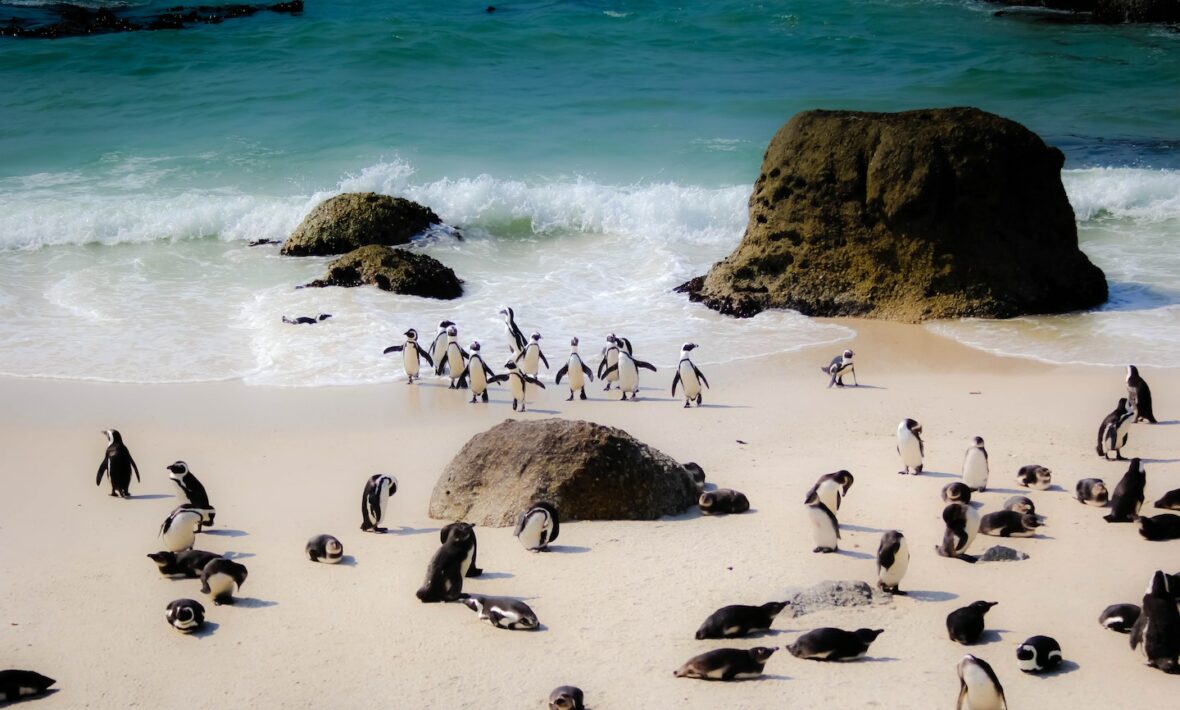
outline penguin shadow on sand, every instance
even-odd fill
[[[1036,673],[1027,673],[1021,674],[1027,677],[1032,677],[1042,681],[1053,677],[1068,674],[1080,669],[1080,665],[1074,661],[1063,659],[1056,667],[1050,670]]]
[[[944,602],[958,599],[959,595],[950,592],[927,590],[903,590],[906,596],[917,601],[924,602]]]
[[[987,628],[982,633],[976,642],[971,646],[984,646],[1003,642],[1002,634],[1011,633],[1006,629],[993,629]]]
[[[1140,461],[1144,464],[1168,464],[1180,462],[1180,458],[1141,458]]]
[[[866,560],[870,560],[875,559],[875,555],[845,548],[838,548],[835,553],[835,554],[855,559]]]
[[[223,529],[207,529],[202,531],[202,534],[226,537],[237,537],[248,536],[249,533],[242,530],[221,528]]]
[[[432,534],[439,533],[441,529],[437,527],[427,528],[416,528],[408,526],[399,526],[397,529],[389,528],[382,534],[396,536],[406,536],[424,534]]]
[[[200,629],[188,634],[189,637],[202,639],[212,635],[219,629],[220,625],[219,623],[206,620]]]
[[[938,471],[933,471],[926,469],[922,473],[915,476],[917,478],[950,478],[961,479],[961,475],[957,473],[942,472]]]
[[[235,560],[256,557],[255,553],[241,552],[237,552],[231,550],[221,554],[221,557],[226,559]]]
[[[234,603],[230,606],[240,608],[254,609],[272,607],[278,605],[278,601],[264,600],[252,597],[234,597]]]
[[[592,552],[592,548],[582,546],[570,545],[555,545],[551,544],[546,546],[544,551],[561,554],[580,554]]]
[[[353,567],[357,567],[357,561],[355,557],[351,555],[343,555],[340,559],[336,564],[338,566]]]
[[[878,528],[852,524],[840,523],[840,531],[848,531],[864,533],[883,534],[889,530]]]
[[[477,579],[481,581],[486,580],[508,579],[515,578],[514,574],[507,572],[492,572],[484,571]]]
[[[128,500],[155,500],[169,498],[174,498],[175,494],[139,494],[135,495],[129,496]]]

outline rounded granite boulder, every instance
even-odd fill
[[[429,208],[409,200],[370,192],[366,193],[346,193],[329,198],[315,207],[303,220],[283,244],[281,254],[292,256],[317,256],[343,254],[367,245],[397,246],[408,243],[412,237],[441,222],[440,218]]]

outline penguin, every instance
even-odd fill
[[[976,601],[969,605],[955,610],[946,617],[946,625],[949,637],[953,641],[966,645],[973,645],[978,641],[984,630],[984,619],[987,612],[999,602]]]
[[[955,557],[971,563],[977,562],[976,557],[966,554],[980,528],[980,515],[976,510],[963,503],[953,503],[948,505],[943,509],[942,517],[946,526],[942,542],[936,549],[939,555],[947,557]]]
[[[215,605],[234,604],[233,592],[236,585],[239,591],[244,584],[249,573],[245,566],[232,560],[219,557],[208,562],[202,572],[200,578],[202,586],[201,592],[212,597]]]
[[[418,334],[415,329],[409,328],[404,334],[407,339],[403,344],[390,346],[384,349],[383,354],[388,354],[401,351],[403,360],[403,367],[407,377],[406,385],[412,384],[419,377],[420,369],[420,361],[425,360],[431,367],[435,366],[431,354],[421,349],[417,340]]]
[[[1002,509],[1013,511],[1024,514],[1029,514],[1036,515],[1035,506],[1032,500],[1024,496],[1012,496],[1005,501]]]
[[[1138,518],[1140,536],[1150,541],[1162,541],[1180,539],[1180,516],[1173,513],[1166,513],[1154,516],[1142,516]]]
[[[985,492],[987,485],[989,472],[988,457],[983,438],[976,435],[971,446],[966,450],[962,470],[962,481],[973,491]]]
[[[878,586],[882,591],[899,595],[906,595],[899,588],[899,584],[908,569],[910,555],[906,539],[900,531],[891,530],[883,533],[877,552],[877,562]]]
[[[0,670],[0,700],[11,704],[25,698],[42,694],[50,687],[55,684],[56,680],[35,672],[26,670]]]
[[[1017,665],[1020,670],[1026,673],[1038,673],[1050,671],[1059,666],[1062,660],[1062,654],[1060,645],[1054,638],[1038,635],[1027,639],[1016,648]]]
[[[541,333],[533,331],[530,337],[530,341],[521,352],[517,352],[514,359],[521,371],[528,375],[536,377],[539,371],[539,366],[542,362],[547,370],[551,368],[541,349],[539,342],[542,338]]]
[[[861,628],[854,631],[848,631],[838,628],[826,627],[812,630],[802,635],[786,648],[793,656],[803,659],[821,661],[835,661],[856,660],[865,656],[870,646],[884,630],[878,629]]]
[[[650,363],[634,359],[626,350],[620,348],[617,362],[614,366],[608,367],[605,372],[608,377],[613,372],[617,372],[619,387],[622,393],[622,401],[627,401],[627,394],[631,393],[631,399],[635,400],[639,390],[639,369],[646,369],[656,373],[656,367]]]
[[[777,649],[770,647],[756,647],[749,649],[722,648],[704,653],[690,659],[674,672],[674,677],[725,681],[756,678],[761,676],[766,663]]]
[[[170,480],[177,486],[177,498],[180,504],[200,508],[211,507],[206,490],[202,484],[190,470],[184,461],[177,461],[167,467]]]
[[[1035,490],[1046,490],[1050,488],[1052,473],[1050,469],[1040,465],[1025,465],[1020,468],[1016,476],[1016,481],[1019,486],[1029,488]]]
[[[195,530],[202,520],[201,512],[181,506],[173,510],[160,527],[160,535],[163,539],[165,548],[171,552],[178,552],[192,548],[195,541]]]
[[[141,481],[137,466],[123,441],[119,431],[111,429],[102,431],[108,440],[108,446],[105,452],[104,457],[97,471],[96,486],[101,485],[104,475],[108,476],[111,486],[110,496],[117,497],[130,498],[129,487],[133,471],[137,481]]]
[[[1152,505],[1157,508],[1171,510],[1180,510],[1180,489],[1174,489],[1166,493]]]
[[[955,710],[1008,710],[1003,688],[990,664],[972,655],[966,654],[956,666],[960,682],[960,690]]]
[[[474,537],[472,527],[459,525],[449,528],[445,541],[435,553],[429,562],[425,581],[416,593],[417,598],[424,603],[431,603],[460,600],[463,596],[462,589],[464,576],[463,567],[474,545]]]
[[[972,489],[964,483],[960,482],[953,482],[944,486],[941,491],[941,497],[944,503],[958,502],[966,504],[971,502]]]
[[[671,396],[675,397],[678,384],[682,384],[684,395],[686,399],[684,407],[688,408],[694,400],[698,407],[702,405],[702,383],[705,388],[709,388],[708,381],[700,370],[690,359],[690,352],[699,346],[693,343],[685,343],[682,347],[680,358],[672,384]]]
[[[633,346],[631,341],[627,338],[620,336],[616,336],[616,342],[620,350],[620,351],[633,356]]]
[[[898,473],[904,475],[913,470],[914,475],[920,475],[923,469],[924,443],[921,437],[922,429],[921,425],[913,419],[906,418],[899,425],[897,429],[897,450],[903,462],[903,469]]]
[[[539,380],[520,371],[514,360],[508,360],[505,364],[506,372],[490,379],[491,382],[508,382],[513,396],[512,409],[516,411],[525,412],[527,391],[529,384],[545,389],[545,385]]]
[[[466,370],[466,362],[469,357],[469,353],[460,347],[457,341],[458,332],[456,326],[452,325],[447,327],[447,341],[443,357],[437,360],[435,370],[437,375],[442,376],[445,372],[449,374],[450,380],[449,389],[466,389],[468,386],[463,374]]]
[[[833,386],[844,387],[843,378],[845,372],[851,373],[854,381],[854,386],[858,386],[856,379],[855,370],[853,360],[854,354],[852,350],[846,349],[841,355],[833,358],[827,367],[821,369],[830,376],[828,388]]]
[[[515,355],[523,351],[527,344],[525,336],[515,322],[513,309],[509,307],[504,307],[498,313],[503,317],[509,338],[509,344],[510,352]]]
[[[1153,412],[1151,392],[1147,384],[1139,374],[1136,366],[1128,365],[1126,381],[1128,392],[1128,402],[1129,408],[1134,414],[1133,421],[1137,423],[1145,421],[1154,424],[1158,423]]]
[[[682,465],[691,477],[698,492],[703,492],[705,487],[706,477],[704,470],[700,465],[694,462],[688,462]]]
[[[838,551],[838,542],[841,537],[837,517],[820,499],[806,505],[816,547],[812,551],[816,553],[832,553]]]
[[[524,602],[513,598],[463,594],[460,601],[470,609],[478,614],[479,620],[488,622],[494,627],[511,630],[535,630],[539,628],[538,618],[533,610]]]
[[[1142,602],[1141,611],[1130,632],[1130,645],[1133,651],[1138,649],[1147,659],[1149,665],[1168,673],[1180,673],[1180,611],[1177,607],[1177,592],[1169,588],[1168,575],[1161,571],[1156,571],[1153,575],[1149,588]]]
[[[554,689],[551,693],[548,700],[548,710],[585,710],[584,699],[584,694],[582,690],[574,686],[565,685]]]
[[[695,636],[696,640],[743,637],[755,633],[768,631],[777,615],[792,602],[784,601],[767,603],[760,606],[736,605],[725,606],[712,613],[697,630]]]
[[[748,511],[750,507],[749,501],[743,493],[730,489],[723,488],[700,494],[698,501],[700,512],[705,515],[739,514]]]
[[[838,512],[843,500],[854,481],[853,475],[848,470],[841,470],[836,472],[821,475],[805,497],[805,504],[811,504],[817,500],[822,501],[832,512]]]
[[[607,346],[602,349],[602,358],[599,363],[597,373],[600,380],[606,383],[603,390],[607,391],[611,388],[611,384],[618,381],[619,375],[617,368],[619,349],[618,340],[613,332],[606,336]],[[607,370],[610,370],[609,375]]]
[[[385,533],[388,529],[380,526],[387,512],[389,497],[396,493],[398,484],[397,479],[390,475],[375,474],[368,479],[364,488],[362,496],[362,521],[361,530],[379,533]]]
[[[1146,482],[1146,473],[1139,458],[1133,458],[1130,462],[1129,468],[1117,485],[1110,500],[1111,513],[1103,517],[1106,521],[1112,523],[1133,522],[1137,519],[1144,500],[1144,493]]]
[[[472,393],[471,403],[476,403],[478,398],[485,402],[489,400],[488,386],[501,381],[487,365],[480,354],[481,344],[474,340],[469,344],[470,354],[460,379],[469,382]]]
[[[527,550],[538,552],[546,549],[547,545],[558,537],[559,531],[559,517],[557,508],[553,504],[543,501],[537,501],[532,503],[528,509],[519,516],[514,535]]]
[[[200,630],[205,624],[205,608],[197,601],[190,599],[176,599],[166,605],[166,619],[171,626],[181,633],[188,634]]]
[[[1126,445],[1129,431],[1129,426],[1133,417],[1126,398],[1121,398],[1114,410],[1103,419],[1098,431],[1097,450],[1098,455],[1108,460],[1111,452],[1115,452],[1115,460],[1125,460],[1121,453],[1121,449]]]
[[[200,550],[191,549],[178,552],[164,551],[146,554],[157,564],[160,574],[167,577],[199,578],[202,571],[208,562],[222,556],[215,553]]]
[[[556,374],[555,383],[560,384],[562,377],[568,374],[569,378],[570,395],[566,401],[572,401],[577,392],[582,400],[588,399],[584,388],[587,382],[592,382],[594,378],[590,369],[581,359],[578,353],[579,338],[575,337],[571,339],[571,352],[567,363],[560,368]]]
[[[471,547],[467,556],[463,561],[461,568],[461,574],[466,578],[478,577],[482,574],[483,570],[477,567],[477,550],[478,544],[473,524],[462,522],[453,522],[443,527],[440,532],[440,543],[445,543],[452,529],[459,527],[465,528],[464,535],[469,534],[471,539]]]
[[[1094,478],[1086,478],[1078,481],[1075,487],[1076,499],[1083,504],[1098,507],[1105,507],[1109,499],[1109,494],[1102,479]]]
[[[190,510],[198,514],[199,520],[196,526],[195,532],[202,532],[204,527],[208,527],[213,525],[215,521],[216,509],[211,506],[200,507],[186,504],[177,507],[174,511],[182,509]]]
[[[433,363],[438,365],[443,360],[446,354],[448,339],[448,329],[456,325],[448,320],[442,320],[438,326],[438,332],[432,342],[428,353]]]
[[[301,316],[293,318],[286,316],[282,316],[282,322],[286,324],[300,325],[301,324],[316,324],[326,320],[332,318],[331,314],[320,313],[317,317]]]
[[[332,535],[322,534],[312,537],[306,544],[305,551],[311,562],[322,562],[330,564],[337,564],[343,559],[343,547],[341,542]]]
[[[1129,633],[1142,611],[1138,605],[1125,603],[1107,606],[1099,616],[1099,623],[1105,628],[1121,633]]]
[[[1003,537],[1032,537],[1036,535],[1036,528],[1042,524],[1036,515],[1018,513],[1014,511],[1003,510],[986,514],[981,517],[979,532],[985,535]]]

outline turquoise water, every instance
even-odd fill
[[[968,0],[847,0],[760,2],[507,2],[489,15],[483,3],[313,2],[301,17],[269,14],[177,32],[147,32],[45,41],[0,40],[0,317],[0,373],[112,379],[179,380],[237,377],[284,384],[368,381],[395,375],[385,364],[362,357],[339,366],[282,360],[278,352],[346,350],[364,330],[393,338],[410,322],[421,329],[447,308],[366,294],[289,291],[323,267],[241,246],[246,239],[283,238],[316,201],[345,189],[370,189],[417,198],[469,233],[469,241],[423,246],[461,271],[476,293],[458,312],[479,336],[496,339],[494,304],[510,302],[563,343],[569,332],[604,333],[623,323],[671,360],[680,342],[703,328],[714,337],[700,355],[721,360],[754,354],[733,325],[666,296],[666,288],[705,269],[734,246],[745,224],[745,201],[768,138],[791,114],[814,107],[895,110],[924,106],[975,105],[1021,121],[1067,153],[1066,187],[1078,213],[1083,246],[1111,277],[1116,300],[1104,313],[1024,323],[939,325],[940,329],[981,347],[1055,359],[1180,364],[1180,184],[1180,35],[1159,28],[1060,26],[992,16],[993,6]],[[776,349],[836,340],[846,334],[788,314],[768,314],[758,348]],[[271,326],[283,310],[327,305],[351,316],[309,338]],[[90,344],[113,336],[137,344],[121,359],[98,361]],[[173,363],[151,344],[165,335],[191,354]],[[232,343],[215,355],[185,326]],[[172,299],[173,288],[196,277],[202,283],[189,298]],[[1111,338],[1109,320],[1133,337]],[[640,269],[636,255],[659,258]]]

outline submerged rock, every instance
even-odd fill
[[[429,208],[409,200],[370,192],[366,193],[345,193],[328,199],[318,205],[308,214],[284,243],[280,253],[291,256],[315,256],[342,254],[367,245],[397,246],[408,243],[412,237],[441,222],[438,216]]]
[[[704,276],[682,286],[694,299],[724,313],[746,318],[768,308],[789,308],[815,316],[861,316],[907,321],[968,316],[1004,318],[1037,313],[1058,313],[1097,306],[1108,298],[1105,277],[1078,248],[1075,218],[1061,182],[1062,153],[1019,124],[972,107],[888,113],[813,110],[796,115],[771,140],[749,203],[749,222],[739,247]]]
[[[791,603],[787,609],[796,617],[801,615],[830,609],[860,606],[868,606],[887,603],[892,600],[892,595],[882,591],[863,581],[855,580],[832,581],[828,580],[798,592],[789,599]]]
[[[562,520],[650,520],[683,512],[695,503],[699,495],[690,472],[670,457],[638,441],[624,431],[591,422],[550,419],[539,421],[508,420],[471,438],[445,468],[431,495],[429,517],[492,526],[515,525],[518,516],[534,501],[541,500],[555,504]]]
[[[370,245],[355,250],[329,263],[326,276],[305,286],[310,287],[322,287],[331,286],[352,287],[368,284],[393,293],[448,300],[462,296],[461,282],[452,270],[430,256],[379,245]]]

